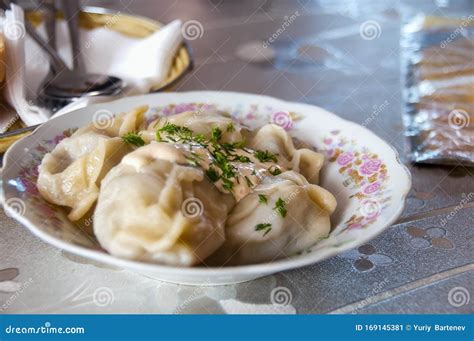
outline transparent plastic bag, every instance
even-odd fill
[[[405,18],[401,33],[401,63],[404,86],[403,91],[403,117],[409,142],[411,161],[425,163],[474,165],[474,13],[467,2],[467,8],[458,11],[459,16],[435,16],[413,11]],[[447,11],[439,11],[436,13],[444,13]]]

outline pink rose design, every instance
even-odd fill
[[[245,116],[247,117],[245,118],[250,120],[255,118],[255,115],[251,113],[249,113]]]
[[[375,182],[369,185],[364,188],[364,193],[369,194],[376,192],[380,187],[380,183],[379,182]]]
[[[276,112],[272,114],[271,119],[271,123],[275,124],[281,127],[286,131],[290,130],[293,126],[293,122],[292,118],[288,112],[284,112],[282,111],[280,112]]]
[[[352,161],[354,157],[353,153],[349,152],[345,152],[340,155],[339,156],[337,159],[337,163],[342,166],[344,166],[351,162]]]
[[[360,168],[361,173],[365,175],[369,175],[373,174],[378,171],[379,168],[381,164],[381,161],[378,159],[371,159],[362,164],[362,165]]]
[[[332,139],[330,138],[325,138],[323,142],[325,143],[323,144],[330,145],[332,143]]]

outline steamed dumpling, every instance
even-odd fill
[[[272,124],[267,124],[259,129],[249,140],[249,147],[256,149],[267,150],[278,155],[278,163],[286,169],[291,169],[296,172],[300,173],[311,183],[316,185],[319,181],[319,174],[324,162],[324,155],[307,148],[296,149],[290,135],[282,127]]]
[[[113,138],[91,132],[71,136],[61,141],[52,152],[45,155],[39,168],[39,175],[37,183],[38,190],[47,201],[62,206],[71,208],[68,218],[74,221],[83,217],[93,205],[98,197],[100,181],[112,167],[119,163],[121,159],[130,149],[119,137]]]
[[[316,185],[309,184],[304,177],[292,171],[282,173],[276,177],[268,177],[250,194],[238,203],[230,213],[226,223],[226,241],[219,251],[209,260],[209,264],[230,265],[249,264],[267,262],[277,259],[291,256],[313,245],[320,240],[328,236],[330,231],[330,214],[335,210],[336,201],[333,195],[326,190]],[[279,206],[283,209],[274,209]],[[280,205],[276,204],[280,200]]]
[[[113,255],[125,258],[165,264],[188,266],[199,264],[221,246],[225,238],[224,227],[228,212],[235,203],[231,195],[222,193],[206,178],[201,168],[189,166],[188,162],[182,153],[171,144],[154,142],[138,149],[124,157],[122,161],[104,178],[94,216],[94,231],[101,245]]]

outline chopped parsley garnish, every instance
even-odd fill
[[[261,162],[277,162],[277,156],[268,151],[255,150],[254,152],[254,156]]]
[[[161,134],[161,133],[165,133],[167,134],[169,139],[176,143],[176,138],[186,141],[190,141],[192,137],[192,131],[188,128],[183,126],[179,126],[175,124],[168,122],[167,122],[159,129],[158,129],[156,134],[159,141],[163,141]]]
[[[206,174],[209,179],[211,182],[215,182],[219,180],[220,177],[219,176],[217,172],[213,167],[209,167],[209,168],[210,169],[206,170]]]
[[[259,202],[262,203],[267,204],[267,198],[266,196],[262,194],[258,194]]]
[[[248,176],[239,175],[239,168],[240,166],[234,163],[252,163],[253,158],[248,156],[252,155],[261,162],[277,162],[277,156],[268,151],[253,150],[245,148],[245,141],[221,142],[223,138],[223,129],[228,132],[235,131],[234,123],[229,123],[226,127],[222,129],[216,126],[212,128],[210,133],[206,136],[202,134],[195,134],[192,130],[185,126],[180,126],[170,122],[165,122],[163,126],[156,131],[156,140],[163,142],[188,144],[191,152],[191,156],[187,155],[186,158],[191,165],[196,166],[203,166],[201,157],[192,151],[198,146],[205,148],[211,158],[208,168],[205,172],[208,179],[212,182],[219,182],[224,190],[231,192],[234,186],[234,183],[241,184],[241,179],[245,179],[247,185],[250,189],[256,186]],[[252,175],[258,175],[254,168]],[[242,151],[246,153],[242,156]]]
[[[161,129],[160,127],[160,131],[163,132],[165,132],[171,135],[176,134],[190,134],[193,132],[188,128],[183,126],[179,126],[175,124],[168,122],[167,121]]]
[[[275,206],[273,209],[277,211],[283,218],[285,218],[287,214],[287,210],[285,207],[286,203],[285,202],[282,198],[278,198],[278,199],[275,204]]]
[[[226,130],[228,132],[234,132],[235,130],[235,128],[232,122],[231,122],[227,125]]]
[[[231,191],[233,187],[233,182],[230,180],[226,178],[221,178],[221,179],[223,183],[223,188],[229,191]]]
[[[138,134],[134,132],[130,132],[122,136],[122,140],[128,144],[138,147],[144,146],[145,144],[145,142],[142,137]]]
[[[200,161],[198,156],[192,155],[191,156],[185,155],[185,158],[188,160],[189,164],[196,167],[199,166],[199,161]]]
[[[198,134],[196,135],[195,135],[193,139],[195,139],[193,140],[197,142],[197,143],[202,144],[205,142],[205,138],[203,134]]]
[[[273,166],[268,169],[268,171],[274,176],[276,176],[282,173],[281,169],[275,166]]]
[[[255,226],[255,231],[265,231],[263,235],[264,236],[270,232],[272,228],[270,223],[260,223]]]
[[[211,133],[211,141],[214,142],[218,142],[222,137],[222,130],[218,127],[213,127]]]
[[[244,149],[245,141],[243,140],[241,141],[240,141],[229,143],[228,142],[224,143],[221,144],[222,148],[229,152],[235,151],[235,149]]]
[[[254,185],[250,179],[249,180],[248,176],[245,176],[245,179],[247,183],[247,186],[250,188],[252,188]]]
[[[230,161],[237,161],[243,163],[250,163],[251,161],[249,157],[241,155],[232,155],[233,159]]]

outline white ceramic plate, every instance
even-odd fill
[[[362,126],[342,119],[318,107],[303,104],[287,102],[264,96],[226,92],[189,92],[185,93],[164,93],[125,98],[108,103],[92,105],[55,118],[41,126],[32,134],[15,143],[5,155],[1,186],[2,200],[6,212],[46,242],[72,253],[98,261],[125,268],[162,280],[190,284],[221,284],[251,280],[266,275],[315,263],[366,243],[390,226],[402,212],[406,195],[409,191],[411,183],[410,175],[406,167],[399,161],[397,153],[391,146]],[[283,126],[291,135],[312,145],[326,155],[326,164],[322,170],[321,185],[336,196],[338,207],[332,218],[332,232],[328,238],[292,257],[264,264],[218,268],[185,268],[166,266],[122,259],[110,255],[102,250],[95,239],[66,219],[65,211],[44,201],[36,189],[37,168],[44,154],[50,151],[63,138],[71,134],[74,129],[90,123],[93,119],[100,120],[101,116],[126,111],[145,103],[152,108],[150,115],[170,115],[187,110],[197,109],[201,104],[211,105],[229,113],[246,124],[254,127],[270,122]]]

